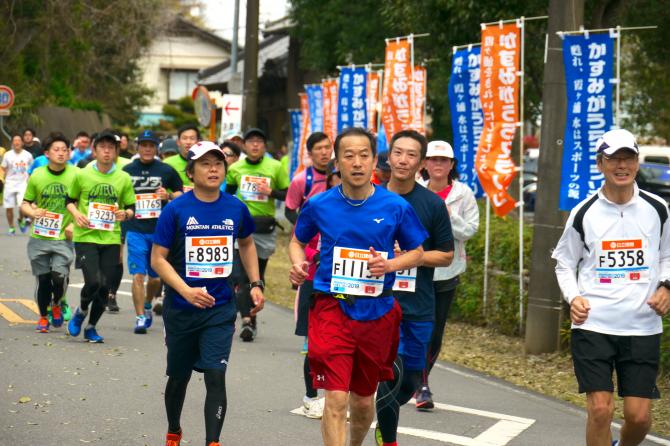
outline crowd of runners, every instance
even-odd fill
[[[206,445],[219,445],[227,404],[225,375],[239,311],[238,337],[250,343],[259,336],[257,319],[265,303],[265,269],[277,246],[277,202],[285,202],[285,216],[294,227],[289,246],[288,278],[296,289],[296,334],[304,339],[304,414],[320,419],[324,445],[361,445],[376,414],[375,442],[379,445],[396,445],[400,408],[414,397],[417,410],[428,411],[434,407],[428,378],[442,346],[446,321],[466,262],[465,242],[478,231],[479,211],[473,192],[458,180],[458,162],[447,141],[430,141],[414,130],[399,131],[390,141],[388,153],[377,154],[375,135],[362,128],[345,129],[334,141],[317,131],[305,142],[311,164],[290,180],[287,164],[268,156],[266,134],[256,127],[219,144],[202,139],[197,125],[184,125],[173,139],[160,139],[151,129],[140,132],[131,151],[129,137],[109,128],[92,135],[80,131],[72,143],[61,133],[53,133],[40,142],[31,129],[14,137],[0,164],[9,236],[30,230],[27,252],[36,281],[35,293],[40,315],[36,330],[42,334],[64,325],[69,335],[94,343],[105,342],[97,327],[105,311],[120,311],[116,296],[126,266],[131,277],[135,321],[128,321],[128,330],[143,335],[153,326],[156,315],[162,316],[167,350],[165,404],[168,423],[166,446],[179,446],[182,436],[180,417],[192,371],[203,372],[206,391],[204,409]],[[661,318],[670,310],[670,230],[666,202],[637,188],[634,179],[639,165],[636,139],[626,130],[613,130],[598,141],[596,166],[606,178],[602,189],[573,210],[553,256],[557,261],[557,276],[571,310],[573,359],[580,391],[588,395],[587,445],[639,445],[651,426],[651,401],[659,396],[655,383],[660,353]],[[618,393],[624,400],[625,421],[620,439],[612,442],[610,428],[613,410],[613,370],[618,374]],[[65,296],[72,264],[81,270],[85,281],[78,302],[67,302]]]

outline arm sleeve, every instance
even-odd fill
[[[279,167],[277,176],[275,184],[276,184],[277,190],[284,190],[288,189],[290,184],[290,180],[288,174],[288,173],[283,167],[282,169],[281,164]]]
[[[670,280],[670,219],[666,219],[665,223],[663,224],[661,240],[660,244],[659,263],[659,276],[660,280]]]
[[[294,233],[296,237],[301,243],[306,244],[319,232],[313,213],[311,202],[307,201],[303,207],[296,223]]]
[[[467,241],[478,231],[479,223],[479,210],[473,193],[469,187],[465,186],[465,191],[463,199],[463,203],[462,212],[450,214],[452,230],[455,238],[461,241]]]
[[[428,233],[421,223],[413,208],[407,202],[403,202],[400,219],[396,227],[394,239],[397,240],[399,245],[402,250],[409,250],[418,248],[428,237]]]
[[[174,206],[170,204],[165,207],[161,213],[157,222],[153,236],[153,243],[169,249],[171,247],[177,230],[178,222],[177,216],[174,210]]]
[[[284,214],[288,221],[294,225],[296,224],[298,218],[298,214],[296,210],[295,209],[291,209],[287,207],[286,206]]]
[[[574,218],[574,214],[571,214],[568,220],[564,231],[557,245],[552,254],[552,256],[557,262],[555,269],[556,278],[566,301],[570,304],[573,299],[581,294],[579,290],[577,278],[577,268],[583,256],[583,243],[579,235],[572,225]]]
[[[283,201],[286,199],[287,189],[273,189],[270,194],[271,197],[281,201]]]
[[[240,202],[241,208],[241,220],[237,235],[237,238],[245,238],[254,233],[256,228],[252,217],[246,205]]]

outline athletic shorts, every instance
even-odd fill
[[[264,259],[268,259],[275,252],[276,246],[276,240],[277,228],[273,232],[265,234],[254,233],[253,236],[255,243],[258,258]]]
[[[47,240],[30,237],[27,246],[27,251],[30,262],[33,275],[36,276],[47,274],[53,271],[65,276],[69,276],[70,267],[73,262],[75,257],[71,242],[64,240]]]
[[[24,195],[26,188],[26,184],[15,186],[5,186],[3,193],[3,207],[6,208],[12,209],[20,206],[23,200]]]
[[[420,371],[425,368],[429,345],[431,340],[434,323],[433,321],[414,321],[402,320],[400,327],[400,337],[398,349],[398,355],[402,357],[405,370],[416,371]]]
[[[656,385],[656,380],[659,368],[661,334],[646,336],[621,336],[604,334],[580,329],[573,329],[571,333],[571,348],[575,373],[579,386],[579,393],[599,391],[613,392],[614,388],[612,378],[614,368],[617,374],[618,392],[619,397],[637,397],[651,399],[660,399],[660,393]]]
[[[367,321],[358,321],[348,318],[342,311],[338,300],[322,293],[312,296],[313,305],[309,312],[308,342],[309,348],[308,357],[314,387],[332,391],[350,391],[362,396],[369,396],[375,393],[379,382],[393,379],[393,364],[397,354],[401,313],[400,305],[394,300],[394,307],[383,316],[375,320]]]
[[[237,312],[234,300],[225,303],[205,310],[175,309],[168,298],[164,303],[163,316],[165,331],[165,341],[167,348],[167,375],[176,378],[183,378],[189,376],[192,370],[202,372],[206,370],[226,370],[231,350]]]
[[[313,281],[307,279],[299,288],[298,292],[297,313],[295,334],[299,336],[308,336],[308,319],[310,306],[311,296],[313,292]]]
[[[153,234],[148,234],[131,231],[127,231],[128,270],[131,275],[140,274],[144,275],[148,274],[151,278],[157,278],[158,274],[151,268],[151,253],[153,241]]]

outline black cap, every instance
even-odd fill
[[[244,137],[243,138],[245,142],[248,139],[252,136],[260,136],[264,141],[268,141],[266,135],[261,129],[257,128],[250,128],[244,133]]]
[[[114,133],[108,131],[104,131],[102,132],[97,134],[93,145],[94,147],[101,141],[105,140],[113,142],[116,146],[120,146],[120,137]]]
[[[167,138],[160,144],[159,151],[160,154],[171,153],[179,153],[179,149],[177,143],[174,139],[170,138]]]
[[[388,155],[389,154],[385,153],[378,154],[377,168],[383,171],[391,171],[391,169],[390,165],[388,161]]]

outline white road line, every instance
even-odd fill
[[[67,286],[74,288],[83,288],[84,284],[83,283],[79,283],[73,284],[72,283]],[[123,291],[117,291],[117,294],[120,295],[132,296],[132,293]]]

